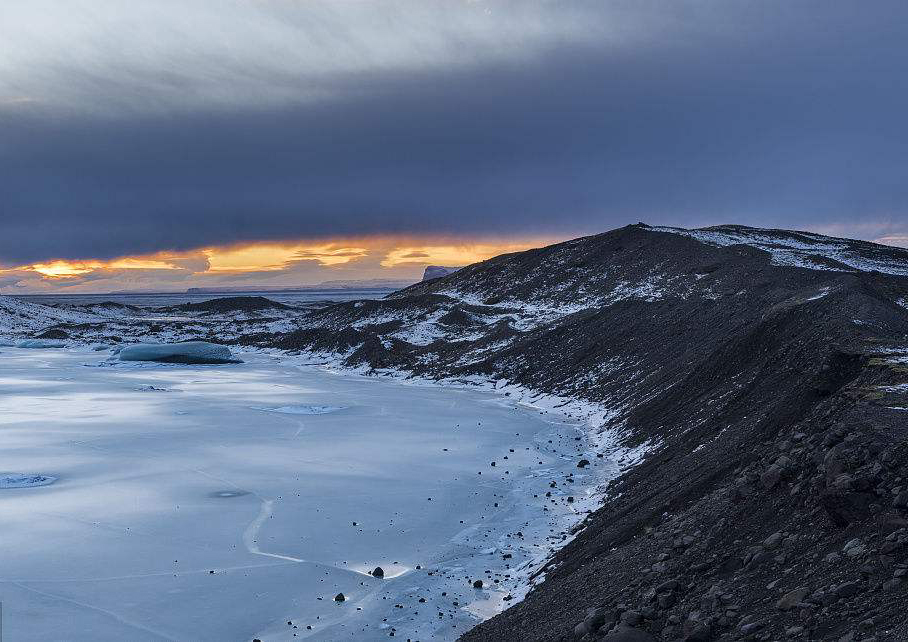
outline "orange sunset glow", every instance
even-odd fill
[[[106,262],[94,260],[90,261],[71,261],[59,260],[43,263],[37,263],[17,269],[30,269],[49,278],[64,278],[75,277],[97,270],[117,270],[132,269],[155,270],[170,270],[181,269],[177,266],[163,261],[138,257],[126,257]]]
[[[71,291],[103,291],[107,289],[168,287],[170,283],[186,286],[231,283],[254,274],[257,279],[283,286],[308,285],[338,278],[372,279],[379,278],[418,279],[425,265],[462,266],[503,254],[540,246],[552,242],[547,239],[530,239],[507,243],[490,240],[466,241],[459,239],[395,238],[377,238],[306,241],[275,241],[204,247],[193,250],[118,257],[113,259],[52,259],[31,264],[0,268],[0,276],[6,289],[45,291],[64,289]]]
[[[217,248],[207,248],[202,251],[208,259],[208,271],[234,273],[284,270],[293,263],[306,260],[315,261],[324,266],[339,265],[366,256],[369,249],[362,247],[348,247],[341,244],[330,244],[312,245],[303,243],[293,244],[260,243],[237,247]]]

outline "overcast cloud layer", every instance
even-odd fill
[[[603,230],[639,220],[685,226],[727,222],[826,230],[868,238],[908,236],[908,6],[905,2],[773,1],[556,2],[308,1],[32,0],[0,4],[0,263],[15,265],[51,258],[110,257],[252,240],[406,234],[487,237],[567,236]]]

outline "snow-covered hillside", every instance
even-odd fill
[[[13,297],[0,295],[0,335],[9,335],[18,336],[29,334],[39,333],[46,328],[62,323],[90,323],[98,321],[102,318],[94,314],[67,309],[63,309],[24,301]]]
[[[0,337],[8,340],[38,337],[65,340],[71,345],[94,343],[127,342],[165,343],[193,338],[204,338],[218,342],[232,341],[244,334],[259,332],[285,332],[297,327],[293,321],[307,310],[302,308],[284,305],[259,297],[233,297],[213,299],[201,303],[180,305],[163,308],[144,308],[112,302],[62,305],[43,305],[8,296],[0,296]]]

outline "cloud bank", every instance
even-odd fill
[[[109,258],[251,241],[402,235],[498,239],[572,236],[641,220],[685,226],[725,222],[832,230],[866,238],[908,236],[906,161],[908,97],[908,6],[901,2],[741,0],[468,2],[173,1],[37,0],[0,6],[0,264],[12,266],[58,258]]]

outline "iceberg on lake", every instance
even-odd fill
[[[124,346],[119,352],[119,360],[124,361],[150,361],[168,363],[193,364],[214,364],[241,363],[242,361],[234,357],[227,346],[207,342],[195,341],[171,344],[139,344]]]
[[[36,339],[21,340],[16,346],[19,348],[45,349],[50,348],[62,348],[66,347],[66,343],[58,340]]]

